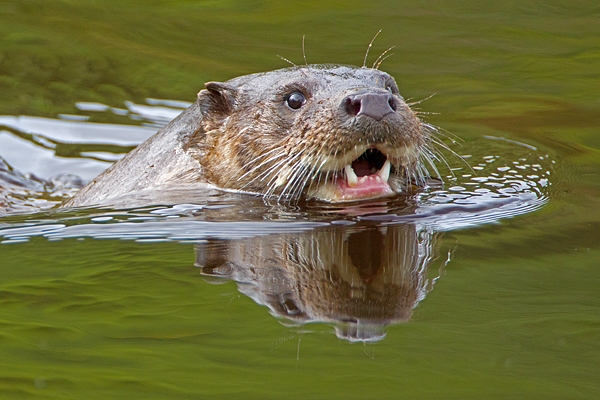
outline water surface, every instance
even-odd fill
[[[591,399],[600,396],[600,301],[599,290],[600,184],[598,62],[600,55],[600,7],[594,2],[420,2],[279,3],[275,2],[107,2],[3,2],[0,10],[0,173],[11,212],[0,217],[0,398],[441,398],[522,398]],[[389,46],[396,46],[381,67],[396,77],[403,96],[418,102],[428,121],[463,139],[452,147],[472,168],[448,154],[449,168],[439,165],[446,185],[397,199],[342,206],[311,204],[286,207],[249,196],[216,193],[199,200],[124,209],[56,210],[58,203],[184,109],[205,82],[287,66],[277,55],[302,64],[302,34],[308,61],[362,64],[368,42],[379,29],[383,30],[371,50],[370,64]]]

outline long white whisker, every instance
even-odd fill
[[[279,154],[276,154],[261,162],[254,166],[248,171],[238,178],[238,181],[243,179],[244,178],[248,175],[256,171],[257,169],[266,164],[272,162],[272,161],[285,156],[284,152]],[[252,160],[249,164],[249,165],[254,164],[256,164],[259,158],[258,158],[254,160]],[[263,155],[259,156],[263,158]],[[264,172],[260,174],[262,175]],[[271,169],[272,167],[268,168]]]
[[[315,177],[320,176],[319,173],[320,170],[327,160],[325,159],[324,158],[318,166],[316,162],[312,167],[309,173],[307,174],[303,184],[298,186],[298,192],[293,194],[296,198],[300,198],[301,192],[306,186],[309,180],[310,180],[314,181]],[[309,184],[311,185],[314,183],[312,182]]]
[[[366,68],[366,64],[369,52],[374,42],[377,37],[382,31],[381,28],[375,35],[369,44],[367,48],[363,63],[362,68]]]
[[[286,161],[284,165],[289,165],[292,170],[293,171],[298,161],[294,161],[294,159],[299,158],[297,157],[301,156],[304,151],[304,149],[302,150],[291,157],[284,160],[282,161]],[[272,186],[274,181],[280,177],[279,174],[280,172],[281,174],[281,168],[278,174],[276,172],[267,183],[268,186]],[[294,163],[295,164],[290,165],[293,161]],[[261,181],[263,180],[262,178]]]
[[[284,188],[281,193],[283,195],[287,192],[288,188],[293,189],[296,184],[297,180],[302,178],[304,171],[308,168],[310,168],[310,164],[306,163],[304,159],[299,159],[295,164],[293,168],[293,172],[288,181],[288,182]]]
[[[298,163],[296,163],[293,168],[294,173],[293,171],[294,176],[290,179],[289,179],[284,187],[281,191],[279,195],[279,199],[282,199],[286,197],[290,197],[288,195],[288,188],[292,188],[294,185],[295,176],[299,172],[297,171],[304,167]]]
[[[379,67],[384,60],[390,56],[394,54],[393,53],[386,56],[387,53],[392,50],[395,46],[391,46],[382,53],[376,60],[373,64],[372,68],[375,69],[379,69]]]
[[[282,159],[277,162],[276,163],[260,173],[260,174],[254,177],[248,182],[244,185],[244,188],[249,186],[254,183],[258,181],[263,181],[266,176],[270,174],[272,170],[276,169],[278,166],[283,165],[286,163],[286,159]],[[263,165],[259,164],[250,171],[248,172],[253,172],[257,170],[259,170],[257,169]]]
[[[433,161],[432,157],[435,158],[435,155],[428,150],[430,149],[424,148],[421,153],[422,154],[422,158],[424,158],[431,167],[435,173],[438,179],[442,179],[438,169],[434,162]],[[450,170],[449,165],[446,164]]]

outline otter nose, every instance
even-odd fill
[[[393,96],[388,93],[368,93],[364,94],[353,95],[346,98],[346,108],[349,114],[359,116],[364,115],[379,121],[383,119],[387,115],[396,111],[396,105]]]

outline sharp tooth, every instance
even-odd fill
[[[345,166],[345,173],[348,186],[352,187],[357,185],[358,183],[358,178],[356,174],[350,164]]]
[[[381,169],[377,173],[380,178],[385,182],[387,182],[389,178],[391,166],[391,164],[389,160],[386,160],[384,164]]]

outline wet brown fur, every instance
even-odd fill
[[[271,195],[296,197],[310,191],[311,185],[318,184],[328,173],[319,171],[319,164],[327,160],[331,161],[353,150],[357,144],[373,145],[385,151],[395,167],[395,191],[405,184],[406,174],[414,173],[412,179],[419,180],[415,168],[419,161],[417,156],[428,143],[428,131],[399,94],[393,78],[386,73],[373,69],[338,66],[308,66],[275,71],[232,80],[225,84],[207,83],[207,89],[199,92],[199,99],[205,111],[199,127],[186,147],[202,166],[207,179],[217,186]],[[393,92],[398,111],[381,122],[367,118],[349,117],[343,109],[343,100],[350,94],[362,91]],[[285,103],[286,95],[295,91],[303,92],[308,102],[298,110],[291,110]],[[416,149],[413,156],[400,157],[395,154],[406,149]],[[261,91],[253,81],[258,81],[264,87]],[[337,169],[342,169],[344,165],[340,164]]]

